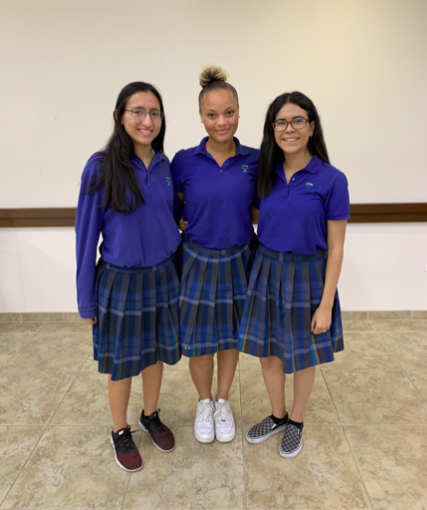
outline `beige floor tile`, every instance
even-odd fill
[[[56,333],[54,334],[71,333],[86,333],[91,336],[92,330],[91,326],[87,324],[82,320],[79,323],[78,321],[72,322],[47,322],[42,325],[38,333],[46,334]]]
[[[399,425],[387,425],[375,426],[369,425],[345,426],[346,433],[360,469],[375,510],[419,510],[427,508],[427,448],[426,444],[427,432],[427,426],[412,426],[406,423]]]
[[[368,318],[368,313],[365,311],[342,311],[342,316],[343,320],[367,320]]]
[[[410,371],[425,370],[427,366],[427,332],[400,332],[398,333],[380,333],[380,343],[385,346],[388,353],[390,353],[405,371]]]
[[[374,329],[370,322],[369,321],[359,320],[345,320],[344,318],[343,322],[343,326],[344,332],[345,333],[349,331],[373,331]]]
[[[13,357],[12,355],[8,355],[0,354],[0,370],[6,366],[10,361]]]
[[[84,430],[80,427],[50,426],[40,441],[34,453],[3,504],[3,508],[56,510],[63,509],[119,509],[122,503],[128,480],[130,474],[117,467],[110,443],[108,428],[97,427]]]
[[[82,319],[79,314],[80,313],[74,312],[64,312],[64,321],[67,322],[81,322],[82,320]]]
[[[373,371],[327,370],[324,375],[339,415],[344,424],[371,424],[390,423],[427,424],[427,405],[406,375],[402,372],[379,370]]]
[[[242,408],[243,422],[252,426],[271,414],[271,407],[267,392],[262,375],[260,370],[259,374],[252,372],[241,372],[240,376],[242,399]],[[327,423],[338,424],[339,420],[323,377],[321,371],[317,369],[316,379],[312,394],[306,408],[304,419],[304,423]],[[286,394],[286,404],[288,412],[291,413],[293,398],[293,376],[288,376],[286,382],[285,390]]]
[[[22,313],[22,321],[25,322],[61,322],[65,319],[63,313]]]
[[[46,424],[59,404],[72,383],[76,374],[72,372],[38,371],[16,372],[3,369],[0,373],[0,424],[33,425],[39,425]]]
[[[0,313],[0,322],[22,322],[21,314],[19,313]]]
[[[85,362],[91,349],[88,343],[86,336],[73,334],[59,334],[55,336],[45,335],[38,334],[32,341],[23,346],[8,366],[8,370],[39,370],[42,372],[50,370],[80,370]]]
[[[18,476],[20,471],[43,433],[44,429],[41,427],[17,426],[12,428],[7,426],[0,426],[0,456],[1,460],[0,465],[0,504]]]
[[[239,510],[244,508],[244,491],[242,445],[241,430],[237,431],[236,439],[229,443],[219,443],[218,441],[208,444],[199,443],[194,437],[192,426],[184,426],[175,430],[176,446],[173,452],[165,454],[158,451],[152,446],[148,434],[142,437],[140,448],[145,464],[144,470],[132,475],[124,505],[124,510],[194,510],[224,510],[228,509]]]
[[[368,319],[371,320],[410,320],[412,313],[409,309],[404,311],[368,311]]]
[[[407,331],[427,331],[427,320],[373,320],[370,321],[372,325],[376,331],[388,331],[392,332]]]
[[[16,354],[22,347],[30,342],[34,341],[36,335],[33,333],[24,333],[14,336],[0,335],[0,355],[12,356]]]
[[[415,310],[417,311],[412,311],[412,319],[415,320],[427,320],[427,310]]]
[[[37,322],[32,323],[4,322],[5,323],[0,322],[0,335],[15,336],[27,333],[34,333],[38,331],[41,327],[43,323]]]
[[[423,397],[426,402],[427,400],[427,372],[425,368],[421,371],[417,372],[407,372],[407,375]]]
[[[248,354],[242,353],[240,353],[239,360],[239,366],[241,371],[252,371],[259,372],[261,375],[261,369],[260,358]]]
[[[341,427],[337,425],[318,425],[306,426],[303,448],[300,454],[294,459],[285,459],[280,456],[279,449],[281,434],[276,434],[263,443],[255,445],[244,442],[247,488],[248,493],[247,500],[249,510],[283,509],[302,510],[350,510],[371,508]]]
[[[376,370],[377,368],[401,371],[401,367],[393,354],[384,347],[383,333],[373,332],[347,332],[344,336],[344,350],[336,354],[334,362],[322,364],[322,370],[334,370],[338,369],[359,370],[371,369]]]

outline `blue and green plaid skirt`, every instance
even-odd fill
[[[243,246],[223,250],[205,249],[185,237],[182,247],[182,274],[179,301],[180,319],[180,333],[182,353],[188,357],[206,355],[229,349],[236,348],[236,344],[246,295],[248,278],[252,267],[257,240],[255,235],[251,242]]]
[[[327,332],[317,335],[311,334],[311,320],[322,299],[326,267],[327,256],[324,251],[311,256],[302,256],[275,252],[260,246],[255,260],[250,278],[237,347],[239,351],[259,357],[277,356],[283,363],[283,372],[291,373],[323,363],[333,361],[335,352],[343,350],[343,332],[339,299],[337,292],[332,312],[332,324]]]
[[[96,294],[98,302],[98,313],[97,322],[93,327],[94,358],[98,363],[98,370],[102,373],[109,373],[114,381],[138,375],[142,370],[160,360],[171,365],[177,363],[180,358],[178,305],[179,283],[175,268],[175,255],[160,264],[144,268],[129,268],[116,266],[101,259],[98,264],[96,282]]]

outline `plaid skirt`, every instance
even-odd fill
[[[181,346],[183,355],[190,357],[212,354],[221,351],[236,348],[236,344],[246,295],[248,279],[252,266],[257,245],[257,239],[255,235],[252,240],[244,246],[221,250],[205,249],[185,237],[182,246],[182,275],[179,300],[180,332]]]
[[[260,246],[252,270],[240,331],[237,350],[259,357],[276,356],[282,360],[284,373],[291,373],[323,363],[333,361],[335,352],[343,350],[343,332],[339,299],[337,292],[332,312],[332,324],[327,332],[317,335],[311,334],[311,319],[321,301],[325,278],[327,254],[323,252],[310,256],[302,256],[275,252]]]
[[[98,314],[97,321],[93,328],[94,359],[98,362],[98,370],[102,373],[109,373],[114,381],[138,375],[145,368],[160,360],[171,365],[176,363],[180,360],[178,305],[179,283],[175,268],[175,255],[160,264],[143,268],[129,268],[116,266],[101,259],[98,264],[96,282],[96,294],[98,302]]]

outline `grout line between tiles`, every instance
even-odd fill
[[[247,503],[247,493],[246,472],[245,450],[244,439],[245,441],[244,434],[244,428],[243,411],[242,392],[242,388],[240,374],[240,355],[239,357],[239,388],[240,404],[241,426],[242,453],[243,467],[243,478],[244,500],[244,506],[245,510],[249,509],[248,508]]]
[[[58,405],[44,426],[42,424],[41,427],[43,428],[43,432],[33,448],[25,462],[22,466],[6,494],[2,501],[1,500],[0,507],[4,501],[5,501],[9,494],[12,490],[15,484],[22,472],[25,468],[29,461],[32,457],[37,447],[47,430],[47,429],[56,413],[58,409],[63,402],[68,393],[73,385],[79,373],[80,372],[76,372],[76,374],[71,384]]]
[[[372,510],[374,509],[374,507],[369,493],[366,486],[363,476],[356,458],[355,457],[354,453],[341,420],[341,418],[330,390],[323,370],[321,370],[322,376],[323,378],[334,408],[339,420],[340,425],[347,443],[355,466],[359,475],[359,478],[365,491],[367,497]]]

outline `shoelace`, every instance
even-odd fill
[[[165,431],[165,428],[162,422],[160,421],[159,414],[161,410],[162,409],[156,409],[158,410],[154,413],[153,417],[150,421],[151,424],[153,424],[157,431],[157,432],[161,433]]]
[[[219,419],[220,421],[224,421],[225,422],[229,420],[230,410],[229,402],[228,401],[224,403],[221,403],[217,402],[217,408],[214,414],[214,419],[220,418]]]
[[[119,435],[117,439],[113,438],[115,444],[121,442],[123,446],[125,452],[128,452],[133,449],[135,445],[131,436],[131,434],[132,434],[138,431],[130,431],[130,429],[126,429],[123,433],[123,434]]]
[[[199,402],[199,416],[201,416],[202,420],[200,420],[204,423],[209,421],[212,416],[212,404],[210,401],[209,403],[203,402]]]

